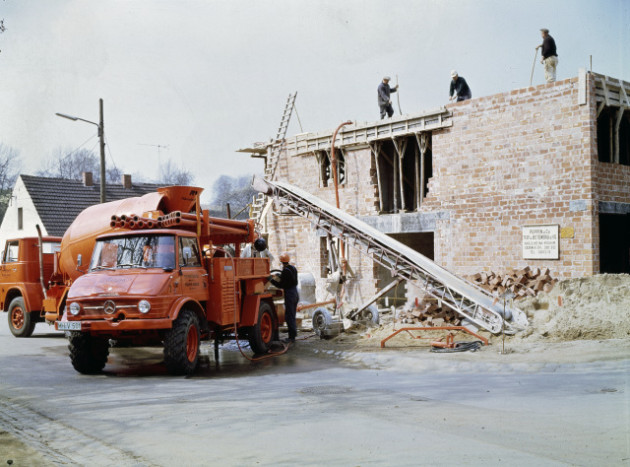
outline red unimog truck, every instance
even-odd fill
[[[55,257],[60,248],[61,237],[28,237],[7,240],[2,256],[2,262],[0,266],[0,307],[3,311],[8,312],[8,319],[9,329],[15,337],[29,337],[33,332],[36,323],[44,321],[45,316],[43,302],[56,280],[54,272],[56,259]]]
[[[64,236],[61,248],[61,258],[71,261],[70,248],[88,240],[98,230],[104,231],[97,237],[90,263],[80,276],[75,277],[69,290],[62,320],[56,323],[57,329],[69,332],[71,362],[77,371],[87,374],[100,372],[106,364],[110,339],[129,346],[163,345],[166,368],[173,374],[191,374],[197,366],[200,340],[215,339],[215,343],[227,338],[248,339],[252,350],[257,353],[266,353],[272,341],[277,338],[279,324],[284,321],[284,308],[273,303],[281,292],[268,292],[265,287],[270,271],[269,258],[239,258],[242,244],[254,242],[258,236],[254,229],[254,222],[214,218],[199,207],[200,187],[169,187],[160,189],[150,203],[140,202],[144,197],[127,200],[126,204],[107,203],[88,208],[79,215]],[[80,256],[73,262],[81,268],[82,260]],[[100,229],[104,219],[109,229]]]

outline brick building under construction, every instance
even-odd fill
[[[334,143],[338,166],[340,208],[427,256],[455,274],[466,275],[484,271],[504,272],[526,266],[548,268],[554,277],[571,278],[607,272],[630,272],[630,83],[581,70],[578,77],[451,104],[435,110],[374,122],[343,126]],[[286,139],[284,145],[266,146],[267,165],[274,163],[273,178],[287,181],[335,205],[330,153],[333,130],[317,133],[304,133]],[[266,208],[261,219],[273,252],[288,251],[301,272],[311,272],[318,281],[318,298],[323,299],[333,241],[301,218],[286,216]],[[350,301],[365,299],[392,281],[388,271],[355,252],[347,251],[351,275],[348,287]],[[408,289],[408,298],[417,293]]]

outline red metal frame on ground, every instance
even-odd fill
[[[466,332],[476,337],[481,340],[484,345],[488,346],[488,339],[483,337],[467,328],[463,326],[441,326],[437,327],[407,327],[399,329],[389,336],[381,341],[381,348],[385,348],[385,343],[397,335],[402,332],[407,332],[412,338],[417,339],[424,339],[420,336],[415,336],[409,331],[425,331],[444,330],[461,331]]]

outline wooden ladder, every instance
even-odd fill
[[[297,94],[297,91],[288,96],[280,123],[275,138],[267,148],[267,156],[265,160],[265,168],[264,172],[266,180],[274,180],[277,167],[280,156],[285,146],[286,139],[286,135],[294,107]],[[250,218],[254,220],[259,227],[265,213],[265,208],[269,201],[268,197],[263,193],[259,193],[253,200],[250,211]]]

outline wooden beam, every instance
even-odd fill
[[[407,144],[407,139],[399,140],[392,138],[393,143],[395,148],[398,155],[398,166],[399,184],[401,207],[402,211],[406,211],[406,202],[404,194],[403,177],[403,166],[404,156]]]
[[[370,144],[371,151],[374,156],[376,168],[377,176],[377,180],[379,203],[379,211],[384,213],[383,198],[382,185],[379,165],[379,157],[381,146],[380,142],[376,141],[376,142]]]
[[[624,106],[620,106],[617,117],[614,130],[614,139],[615,143],[614,150],[614,162],[619,164],[619,130],[621,122],[622,121],[625,109]]]
[[[421,199],[424,199],[426,190],[425,172],[426,156],[426,152],[430,145],[429,144],[428,133],[416,134],[416,139],[418,146],[420,150],[420,187]]]
[[[398,189],[397,182],[398,162],[399,158],[394,156],[393,161],[393,202],[394,206],[393,208],[393,212],[396,213],[398,212]]]
[[[421,184],[420,171],[420,153],[418,145],[414,145],[414,154],[415,176],[414,192],[416,204],[416,210],[420,210],[422,203],[422,195],[420,189]]]

